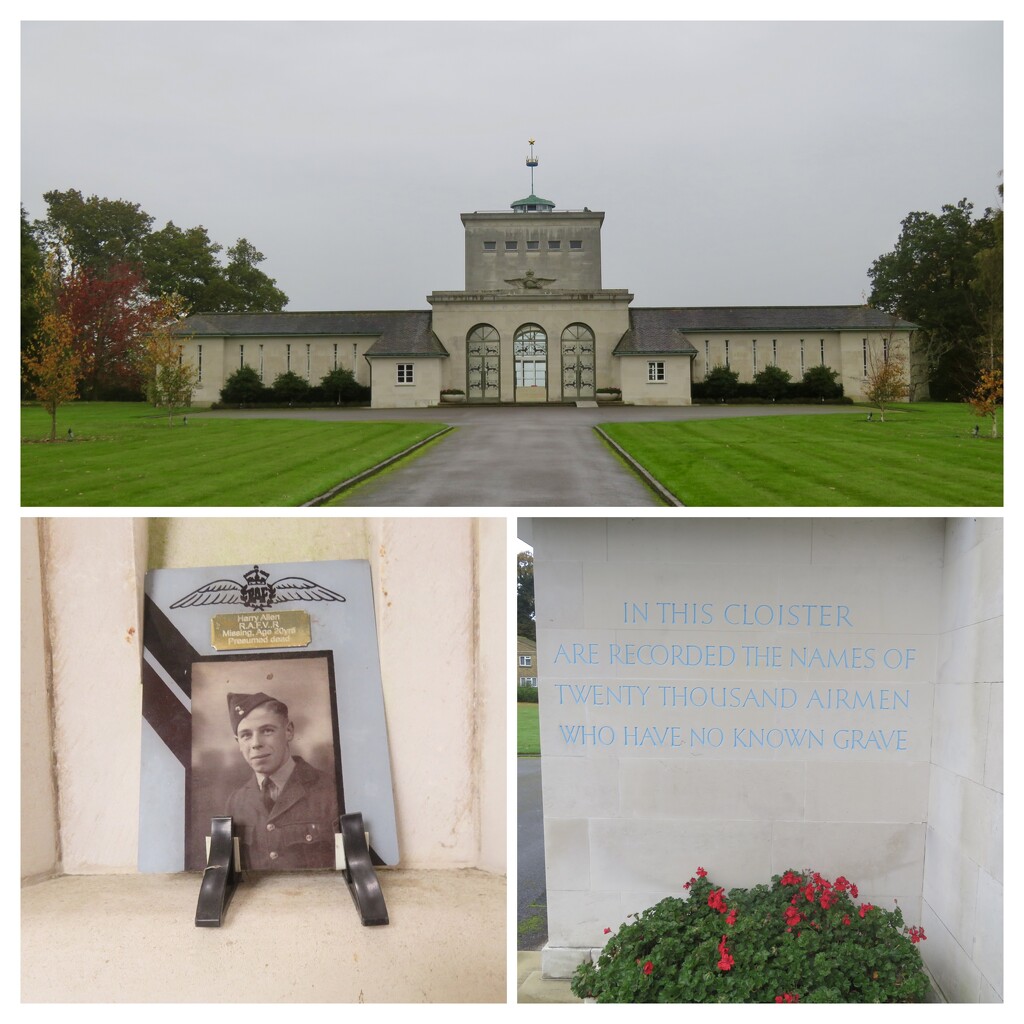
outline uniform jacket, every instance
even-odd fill
[[[335,834],[338,824],[338,811],[335,787],[328,775],[314,768],[301,758],[293,757],[295,768],[270,812],[266,810],[255,774],[229,797],[227,809],[240,838],[242,867],[257,870],[270,869],[335,868]]]

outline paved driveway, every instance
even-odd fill
[[[356,419],[448,423],[457,428],[427,452],[346,492],[336,503],[352,507],[512,506],[607,507],[661,506],[661,500],[609,450],[592,429],[596,424],[619,421],[642,422],[794,414],[840,414],[854,412],[848,407],[697,406],[672,408],[539,406],[495,407],[448,406],[428,409],[377,410],[223,411],[208,415],[259,418],[300,418],[343,421]]]

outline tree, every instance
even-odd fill
[[[257,371],[248,365],[244,365],[229,376],[220,392],[221,400],[224,404],[239,405],[252,404],[260,401],[266,389],[260,379]]]
[[[244,238],[240,238],[227,252],[229,261],[223,273],[227,284],[225,300],[229,302],[232,309],[261,312],[280,312],[289,299],[284,292],[276,287],[276,281],[257,268],[257,264],[265,261],[265,256]]]
[[[878,347],[869,345],[868,352],[868,371],[865,381],[864,395],[880,412],[880,421],[885,422],[885,409],[891,405],[908,397],[909,389],[906,359],[899,346],[890,340],[885,340],[880,351]]]
[[[163,228],[148,235],[142,246],[144,270],[151,291],[158,295],[181,295],[186,304],[185,313],[192,311],[224,312],[233,310],[220,308],[225,291],[224,273],[217,257],[223,247],[211,241],[205,227],[201,226],[183,230],[170,221]]]
[[[327,373],[321,380],[320,387],[327,398],[334,397],[335,404],[352,401],[360,401],[366,388],[362,385],[358,384],[352,371],[339,367]]]
[[[83,367],[82,385],[84,396],[95,399],[106,393],[120,393],[127,389],[138,389],[142,382],[144,370],[142,357],[146,339],[159,320],[160,303],[149,296],[146,283],[138,271],[126,265],[114,265],[102,277],[88,268],[75,269],[60,282],[56,300],[57,311],[71,324]]]
[[[710,398],[723,401],[736,394],[740,374],[723,365],[716,365],[705,375],[705,393]]]
[[[536,640],[534,581],[534,561],[532,553],[525,551],[518,553],[517,560],[517,635],[531,639]]]
[[[22,355],[24,378],[37,398],[51,417],[50,441],[55,441],[58,407],[75,399],[82,366],[82,357],[77,347],[73,326],[67,316],[59,312],[54,306],[53,295],[57,274],[55,262],[52,258],[42,273],[37,276],[36,291],[36,307],[40,312],[38,324],[28,346]]]
[[[290,403],[301,400],[307,396],[310,386],[308,382],[293,371],[288,371],[277,376],[272,385],[272,389],[277,400]]]
[[[44,247],[58,254],[62,274],[76,269],[89,268],[97,275],[102,275],[116,265],[142,266],[142,245],[149,232],[154,219],[137,204],[124,200],[111,200],[94,195],[86,198],[77,190],[51,191],[44,194],[48,209],[47,219],[36,223],[37,233]]]
[[[168,426],[172,425],[174,408],[190,405],[198,380],[198,368],[184,357],[184,341],[190,340],[175,334],[175,327],[182,314],[183,302],[179,296],[162,301],[159,313],[159,322],[146,341],[145,360],[147,379],[147,397],[155,406],[168,408]]]
[[[40,277],[45,272],[45,259],[28,218],[27,212],[21,207],[21,352],[26,353],[39,327],[44,310],[42,306],[39,287]]]
[[[803,375],[802,382],[809,393],[814,397],[819,397],[823,399],[840,397],[842,393],[842,386],[837,383],[838,372],[823,364],[808,368]]]
[[[973,218],[973,205],[964,198],[959,203],[943,205],[941,214],[914,212],[902,220],[901,233],[893,251],[876,258],[868,272],[873,284],[868,304],[920,325],[932,398],[961,397],[977,377],[979,328],[972,283],[977,273],[976,255],[994,245],[992,210],[980,221]]]
[[[998,437],[997,411],[1003,400],[1003,380],[1001,367],[996,366],[991,369],[986,368],[982,370],[980,379],[969,399],[969,403],[977,416],[991,418],[991,435],[993,439]]]
[[[790,373],[774,364],[770,364],[754,375],[754,382],[761,397],[774,401],[786,394],[791,377]]]

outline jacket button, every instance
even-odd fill
[[[310,834],[306,834],[305,838],[307,842],[311,842],[313,840],[313,836]]]
[[[266,827],[268,832],[269,831],[273,831],[275,829],[275,825],[272,823],[268,823]]]
[[[276,851],[272,851],[271,853],[270,851],[269,857],[271,860],[275,860],[278,858],[278,854]]]

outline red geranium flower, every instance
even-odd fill
[[[923,928],[912,926],[908,930],[910,939],[912,943],[916,944],[921,941],[926,940],[926,938]]]
[[[698,867],[696,871],[697,876],[702,878],[707,876],[707,871],[702,867]]]
[[[844,915],[843,922],[843,924],[847,926],[851,924],[851,920],[849,916],[850,915]]]
[[[611,931],[610,927],[605,927],[604,930],[604,934],[609,934]]]
[[[653,973],[653,965],[652,961],[648,960],[643,966],[643,973],[648,976]]]
[[[787,992],[775,997],[775,1003],[795,1003],[799,1001],[799,994]]]
[[[719,911],[721,913],[725,913],[729,910],[724,898],[724,888],[718,888],[710,893],[708,899],[708,906]]]
[[[737,915],[737,910],[734,908],[730,910],[730,911],[726,919],[726,924],[730,926],[734,925],[736,923]]]
[[[867,912],[875,907],[869,903],[860,906],[859,915],[862,919],[866,916]]]

